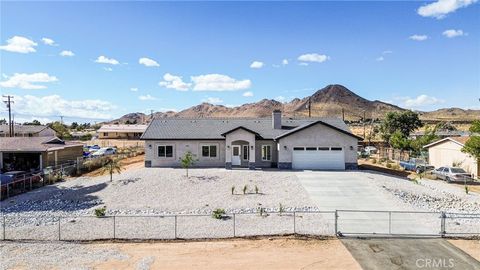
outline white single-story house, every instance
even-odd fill
[[[466,153],[463,153],[461,150],[465,144],[469,137],[448,137],[443,139],[439,140],[425,146],[424,148],[428,149],[429,155],[429,164],[435,166],[435,168],[450,166],[454,165],[462,168],[476,177],[480,176],[480,170],[479,161],[474,159],[473,157]]]
[[[54,130],[48,126],[44,125],[13,125],[13,137],[45,137],[56,136],[56,134],[55,130]],[[9,137],[9,125],[0,125],[0,137]]]
[[[199,167],[224,167],[228,169],[237,167],[258,168],[306,169],[341,170],[357,168],[357,148],[358,142],[361,138],[351,133],[347,126],[341,119],[325,118],[291,119],[282,119],[281,111],[274,111],[271,118],[240,118],[218,119],[200,118],[196,119],[174,118],[168,118],[156,119],[151,122],[141,138],[145,143],[145,167],[177,167],[181,165],[179,160],[186,152],[191,152],[197,159],[194,166]]]
[[[136,125],[118,124],[113,124],[111,125],[102,125],[100,129],[98,129],[97,133],[99,139],[136,139],[138,140],[146,129],[148,125],[134,124]]]

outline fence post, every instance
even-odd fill
[[[116,219],[114,214],[113,219],[113,239],[116,239]]]
[[[445,224],[446,214],[445,212],[441,212],[441,229],[440,231],[441,237],[444,237],[446,233],[446,228]]]
[[[175,215],[175,226],[174,231],[175,235],[175,239],[177,239],[177,215]]]
[[[58,239],[60,242],[61,238],[61,218],[59,215],[58,224]]]
[[[296,233],[296,211],[294,211],[293,214],[294,214],[293,217],[293,232],[295,236]]]
[[[3,218],[3,240],[6,240],[6,218],[4,213]]]
[[[389,234],[391,234],[391,216],[392,212],[390,210],[389,212]]]
[[[338,235],[338,210],[335,210],[335,235]]]
[[[233,237],[236,237],[236,216],[234,212],[233,215]]]

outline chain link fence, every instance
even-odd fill
[[[41,218],[37,217],[4,215],[1,220],[2,224],[1,240],[47,240],[80,241],[116,239],[127,240],[160,240],[183,239],[201,239],[280,235],[307,235],[311,236],[362,235],[421,236],[467,236],[480,235],[480,214],[464,214],[423,212],[339,210],[337,211],[309,211],[226,214],[220,219],[216,219],[209,215],[169,215],[147,216],[124,216],[120,215],[100,217],[90,216],[60,217],[50,216]]]

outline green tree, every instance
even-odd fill
[[[37,120],[33,120],[32,122],[26,122],[22,124],[24,125],[41,125],[41,122]]]
[[[415,139],[411,141],[410,146],[411,150],[413,150],[414,154],[419,155],[420,155],[423,150],[424,146],[433,142],[439,139],[440,138],[436,135],[437,127],[436,125],[435,127],[431,128],[426,128],[423,136],[420,136]]]
[[[108,172],[110,176],[110,182],[112,182],[113,178],[113,174],[116,173],[120,174],[123,169],[123,165],[120,161],[120,159],[116,158],[109,157],[105,162],[101,170],[101,174],[102,173]]]
[[[70,129],[74,130],[78,128],[78,126],[79,126],[77,122],[72,122],[71,126],[70,124]]]
[[[0,125],[6,125],[7,123],[6,119],[0,119]]]
[[[472,124],[469,129],[470,132],[473,133],[480,133],[480,120],[474,120],[472,123]]]
[[[392,147],[396,149],[400,149],[400,150],[403,154],[403,151],[411,149],[411,141],[408,137],[404,136],[404,135],[401,131],[397,130],[390,136],[390,140],[389,142]]]
[[[189,151],[185,153],[184,156],[179,159],[181,163],[181,166],[186,169],[186,174],[187,178],[189,177],[188,173],[188,169],[194,164],[196,160],[193,154]]]
[[[57,136],[61,139],[65,139],[67,140],[72,138],[67,126],[57,121],[50,123],[47,125],[54,130],[56,131]]]
[[[385,118],[382,122],[379,129],[380,133],[382,137],[386,142],[390,143],[390,137],[397,131],[401,132],[404,137],[408,138],[413,131],[424,125],[419,118],[417,113],[412,111],[408,110],[401,112],[391,112],[387,113]]]

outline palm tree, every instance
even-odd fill
[[[110,175],[110,182],[112,182],[113,178],[113,174],[116,173],[120,174],[123,169],[123,165],[118,158],[111,158],[111,157],[107,159],[103,166],[101,170],[102,173],[108,172]]]

